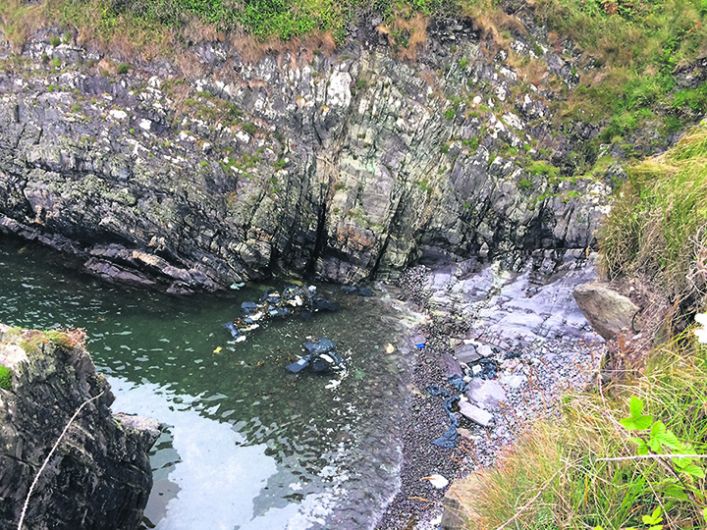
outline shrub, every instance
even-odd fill
[[[524,177],[519,180],[517,185],[519,190],[524,191],[530,191],[533,187],[533,181],[526,177]]]
[[[560,172],[559,168],[546,161],[539,160],[531,162],[526,168],[529,173],[534,176],[543,176],[553,178],[557,178]]]
[[[124,63],[120,63],[117,67],[117,73],[120,75],[125,75],[129,72],[130,68],[129,64]]]

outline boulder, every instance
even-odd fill
[[[25,331],[0,325],[0,363],[13,371],[9,388],[0,389],[0,528],[16,528],[31,483],[50,450],[77,409],[92,397],[101,396],[86,405],[70,427],[43,472],[30,499],[24,529],[73,529],[129,530],[139,527],[152,485],[152,474],[148,453],[159,434],[159,424],[153,420],[123,415],[114,415],[109,408],[114,399],[107,381],[96,372],[92,360],[83,346],[83,332],[55,332]]]
[[[468,344],[463,344],[457,347],[454,352],[456,357],[458,361],[463,363],[470,364],[480,360],[482,356],[478,352],[476,346],[470,343]]]
[[[593,282],[577,286],[573,293],[576,302],[597,333],[608,340],[614,339],[620,334],[632,331],[632,322],[639,309],[631,300],[612,289],[607,284],[600,282]]]

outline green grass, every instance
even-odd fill
[[[536,0],[533,7],[537,20],[547,26],[557,47],[569,41],[583,52],[576,70],[583,73],[577,85],[555,100],[559,127],[576,119],[601,126],[600,136],[587,148],[584,158],[590,166],[602,142],[622,145],[655,130],[660,138],[644,138],[648,149],[659,148],[685,124],[695,120],[707,105],[707,89],[704,85],[693,88],[679,87],[677,73],[682,66],[692,64],[704,53],[707,40],[706,8],[704,0]],[[417,15],[471,18],[478,27],[499,46],[508,47],[513,33],[522,33],[521,21],[503,12],[500,2],[493,0],[130,0],[116,2],[105,0],[42,0],[29,4],[20,0],[8,0],[0,4],[0,27],[11,42],[19,43],[43,20],[88,40],[103,42],[113,52],[126,59],[138,54],[148,57],[173,54],[179,47],[202,38],[216,38],[226,32],[243,30],[261,41],[288,40],[300,37],[329,34],[338,42],[343,42],[347,26],[363,13],[374,13],[384,21],[391,32],[407,26],[390,22],[397,19],[411,20]],[[409,30],[402,35],[389,35],[391,42],[405,46]],[[454,119],[453,110],[443,112],[447,119]],[[201,23],[201,29],[194,29],[193,21]],[[462,57],[459,61],[463,67],[469,60]]]
[[[8,390],[12,388],[12,378],[13,374],[11,369],[3,365],[0,365],[0,389]]]
[[[612,2],[597,0],[542,0],[539,9],[543,14],[550,28],[562,38],[570,38],[595,64],[595,68],[586,72],[581,78],[578,86],[571,90],[568,98],[557,105],[562,114],[588,122],[606,124],[600,136],[601,141],[608,142],[621,137],[630,138],[646,130],[657,130],[666,137],[676,131],[675,120],[685,123],[696,119],[705,108],[707,98],[705,86],[692,89],[679,89],[677,75],[679,67],[692,64],[705,52],[707,7],[703,0],[619,0]]]
[[[602,461],[604,457],[637,456],[637,446],[632,437],[648,438],[648,431],[627,431],[620,421],[629,415],[629,398],[637,395],[645,404],[645,413],[662,422],[682,442],[690,445],[689,451],[703,454],[707,448],[707,421],[703,406],[707,399],[707,350],[684,334],[654,352],[643,375],[593,391],[571,396],[566,399],[560,417],[538,423],[503,456],[496,467],[475,475],[460,485],[473,523],[468,527],[478,529],[494,529],[521,513],[507,528],[528,530],[618,528],[648,529],[641,519],[661,506],[667,528],[704,529],[705,521],[702,511],[706,492],[704,479],[681,472],[671,463],[667,468],[656,460]],[[538,492],[539,498],[527,505]]]
[[[707,277],[704,260],[707,255],[707,121],[693,128],[672,148],[662,155],[644,161],[628,168],[629,178],[618,194],[613,209],[604,226],[601,236],[604,267],[609,277],[641,275],[653,282],[674,301],[688,301],[699,306],[707,300],[705,293]]]

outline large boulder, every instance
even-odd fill
[[[573,294],[578,305],[596,331],[607,340],[615,339],[618,335],[632,331],[632,322],[639,309],[631,300],[612,289],[607,284],[600,282],[593,282],[577,286]]]
[[[83,403],[96,396],[101,396],[86,405],[70,427],[40,477],[30,500],[23,528],[35,530],[54,529],[88,530],[133,529],[138,527],[152,486],[152,476],[148,452],[159,434],[159,425],[154,421],[125,416],[114,416],[109,408],[114,399],[107,381],[96,372],[92,360],[83,346],[83,332],[46,332],[22,330],[0,325],[0,365],[11,369],[11,379],[0,386],[0,528],[16,528],[32,481],[46,457],[75,412]]]

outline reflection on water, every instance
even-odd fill
[[[107,374],[117,399],[113,409],[153,416],[169,426],[152,451],[155,485],[145,514],[152,527],[179,530],[313,528],[364,528],[372,525],[375,514],[396,488],[399,453],[394,421],[401,392],[398,359],[385,353],[385,344],[393,339],[398,325],[376,300],[342,296],[330,291],[343,305],[342,312],[274,323],[236,345],[220,325],[236,315],[241,301],[258,297],[264,286],[244,290],[231,299],[209,297],[179,298],[112,287],[49,264],[57,258],[46,251],[0,240],[0,322],[29,327],[83,327],[89,334],[88,346],[99,369]],[[350,367],[337,386],[328,378],[309,374],[289,375],[283,368],[308,335],[332,337]]]

